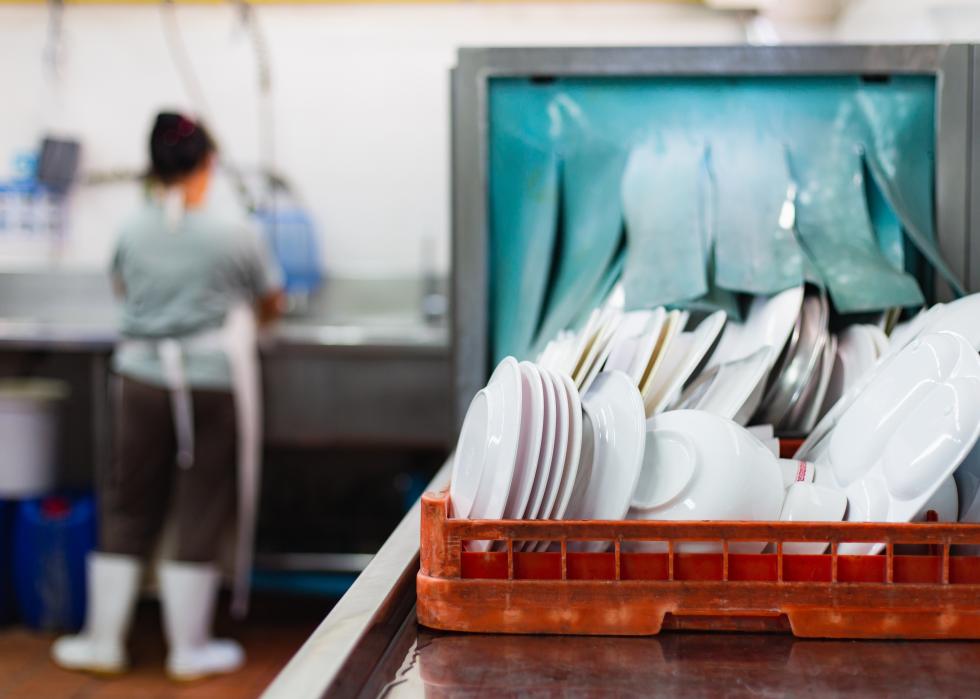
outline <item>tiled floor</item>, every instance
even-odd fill
[[[327,613],[332,603],[329,599],[310,597],[271,597],[264,595],[253,598],[253,612],[245,622],[234,622],[226,617],[227,603],[223,603],[217,627],[219,633],[235,638],[244,645],[248,658],[246,667],[235,674],[183,684],[171,682],[164,673],[165,646],[161,634],[158,605],[151,602],[143,603],[139,608],[130,643],[132,668],[126,675],[107,678],[63,671],[50,662],[48,653],[54,634],[43,634],[16,627],[0,628],[0,699],[172,699],[243,697],[249,698],[258,696]]]

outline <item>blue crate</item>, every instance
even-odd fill
[[[22,501],[17,507],[13,537],[14,587],[20,616],[28,626],[41,630],[70,630],[80,628],[84,620],[86,593],[86,556],[96,545],[96,522],[94,501],[91,495],[41,498]]]

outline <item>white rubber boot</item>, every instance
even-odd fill
[[[164,629],[169,646],[167,670],[171,677],[178,680],[191,680],[215,674],[233,672],[244,664],[244,651],[236,641],[212,639],[211,630],[219,581],[217,570],[210,564],[162,562],[159,573]]]
[[[128,660],[125,645],[137,596],[142,566],[138,559],[130,556],[92,552],[87,559],[87,606],[85,626],[79,635],[61,637],[52,645],[51,654],[54,661],[63,668],[101,673],[120,673],[128,667]]]

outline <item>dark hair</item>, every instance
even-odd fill
[[[174,184],[199,168],[216,149],[213,141],[210,135],[202,124],[178,113],[162,112],[156,116],[150,138],[150,149],[151,165],[149,177],[165,185]]]

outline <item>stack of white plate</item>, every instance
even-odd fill
[[[475,519],[574,519],[609,520],[624,518],[639,475],[644,449],[644,415],[642,398],[628,375],[616,371],[599,373],[581,399],[571,376],[509,357],[498,365],[487,385],[474,398],[465,417],[454,458],[450,493],[453,517]],[[476,541],[469,544],[472,550],[487,551],[492,542]],[[602,545],[582,544],[573,548],[583,550],[601,550]],[[527,548],[545,548],[548,542],[537,542]]]
[[[587,392],[601,371],[620,371],[628,375],[642,396],[646,416],[652,416],[663,411],[680,393],[683,386],[694,374],[714,344],[725,324],[726,315],[722,310],[711,314],[691,330],[684,330],[691,316],[686,311],[659,309],[625,312],[608,305],[594,311],[580,333],[564,331],[548,344],[538,358],[539,365],[557,371],[568,373],[582,393]]]

